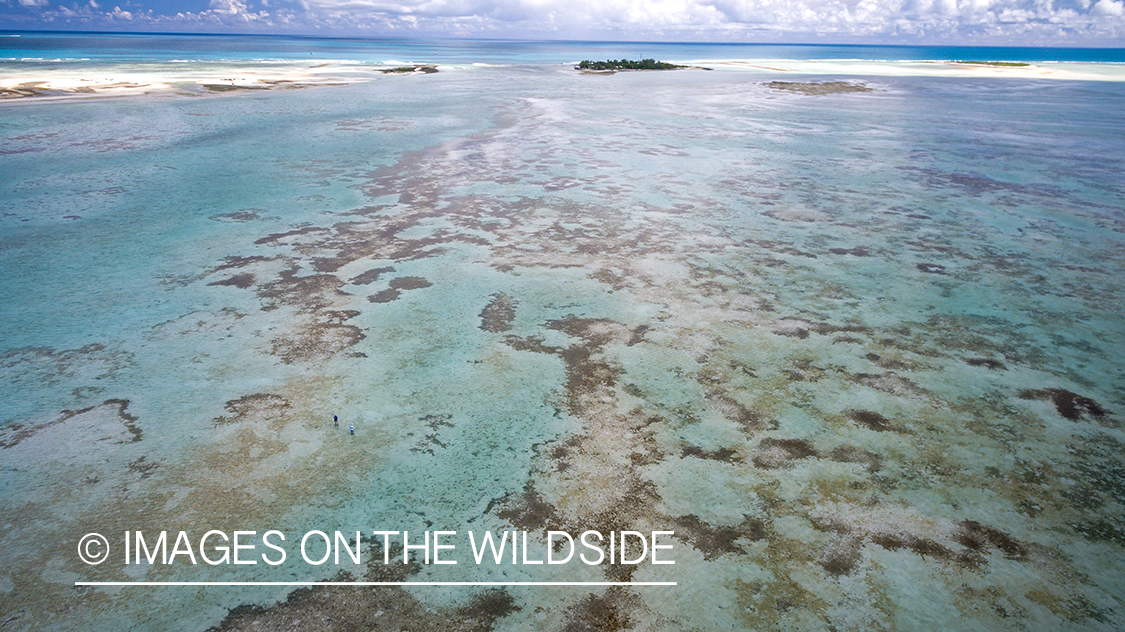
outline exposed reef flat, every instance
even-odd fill
[[[769,88],[776,90],[785,91],[814,96],[820,95],[841,94],[863,92],[873,92],[874,88],[859,82],[834,81],[828,82],[802,82],[772,81],[765,84]]]
[[[1032,66],[1032,64],[1024,62],[992,61],[965,61],[959,60],[950,63],[964,65],[987,66],[993,67],[1024,68]]]
[[[30,98],[62,99],[173,94],[189,96],[223,93],[274,90],[289,90],[342,85],[375,80],[378,75],[429,74],[439,72],[435,64],[415,64],[407,66],[389,66],[322,62],[303,64],[246,64],[213,62],[194,64],[139,64],[106,68],[71,68],[65,65],[54,68],[30,68],[0,67],[0,101]]]
[[[978,63],[934,60],[928,61],[803,60],[714,60],[704,59],[685,62],[719,70],[741,70],[804,74],[820,76],[840,76],[873,78],[898,76],[980,78],[1073,80],[1078,81],[1125,81],[1125,68],[1122,64],[1102,63],[1063,62],[1046,64],[1024,64]]]

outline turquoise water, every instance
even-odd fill
[[[875,61],[931,60],[989,60],[996,61],[1125,63],[1125,48],[968,47],[962,46],[901,46],[777,44],[484,40],[459,39],[423,40],[400,38],[322,38],[285,36],[221,35],[116,34],[62,32],[55,33],[0,31],[0,57],[8,62],[27,61],[57,63],[61,60],[117,63],[183,60],[280,60],[299,61],[312,57],[380,63],[388,59],[417,62],[453,64],[478,63],[502,64],[565,63],[584,59],[653,58],[681,60],[706,59],[870,60]]]
[[[460,63],[520,58],[513,66],[468,68],[333,87],[209,96],[7,102],[0,120],[0,519],[0,623],[18,630],[407,629],[585,630],[589,629],[1114,630],[1125,617],[1122,518],[1123,302],[1123,84],[1017,78],[844,77],[871,90],[814,96],[769,85],[779,76],[758,69],[580,76],[555,63],[593,56],[584,45],[496,45],[479,56],[436,42]],[[456,566],[308,565],[294,559],[280,566],[123,565],[119,550],[98,567],[81,563],[74,549],[84,533],[188,532],[196,539],[207,530],[281,530],[291,539],[311,530],[504,531],[674,531],[673,566],[473,564],[462,542]],[[339,587],[74,587],[77,581],[280,581],[363,579],[425,581],[674,581],[677,586]],[[369,56],[416,61],[413,43]],[[198,53],[242,60],[250,45]],[[823,77],[790,73],[786,82],[822,81]]]

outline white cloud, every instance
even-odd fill
[[[1062,34],[1080,38],[1096,33],[1110,39],[1125,34],[1125,20],[1108,21],[1091,15],[1089,0],[558,0],[301,0],[307,16],[315,16],[337,26],[345,21],[380,28],[401,28],[440,32],[458,28],[470,31],[496,31],[525,36],[548,32],[564,36],[618,36],[626,38],[754,40],[829,34],[847,37],[889,38],[898,35],[925,34],[932,40],[954,37],[1004,43],[1005,33],[1009,39],[1025,37],[1029,31],[1040,31],[1044,37],[1057,37],[1061,25],[1067,25]],[[1092,12],[1102,16],[1121,17],[1122,0],[1098,0]]]
[[[1125,0],[209,0],[205,11],[160,13],[158,0],[133,0],[127,12],[115,6],[113,11],[102,11],[97,0],[77,0],[73,11],[46,7],[47,0],[0,0],[42,7],[35,12],[44,19],[88,26],[126,22],[151,30],[273,32],[336,35],[393,35],[646,40],[779,41],[823,41],[888,43],[961,43],[1033,45],[1125,45]],[[158,12],[142,9],[137,5],[152,6]]]
[[[232,15],[244,14],[249,11],[245,3],[238,0],[210,0],[209,5],[210,9],[219,14]]]
[[[1093,12],[1100,15],[1113,16],[1122,17],[1125,13],[1125,4],[1119,0],[1099,0],[1094,6]]]
[[[263,20],[269,17],[269,13],[265,11],[252,12],[246,3],[239,0],[210,0],[209,5],[210,9],[200,14],[201,16],[218,18],[221,22],[224,18],[235,18],[239,21],[244,22]]]

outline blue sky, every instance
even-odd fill
[[[164,1],[142,0],[0,0],[0,29],[276,33],[331,36],[474,37],[487,38],[860,43],[1025,45],[1034,46],[1125,46],[1125,0],[174,0]]]

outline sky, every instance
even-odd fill
[[[325,36],[452,37],[481,38],[747,42],[1125,47],[1125,0],[78,0],[0,0],[0,29],[161,32],[262,33]]]

